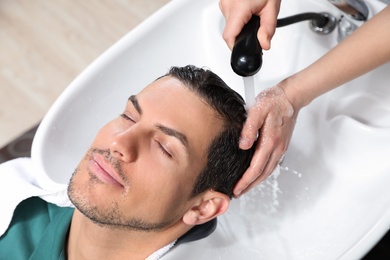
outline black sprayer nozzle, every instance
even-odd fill
[[[241,32],[237,37],[232,51],[231,58],[231,66],[234,72],[239,75],[245,77],[255,75],[260,69],[262,65],[262,49],[259,42],[257,38],[257,33],[260,26],[260,17],[253,15],[249,22],[244,26]]]

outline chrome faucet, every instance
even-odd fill
[[[329,0],[332,4],[355,20],[360,21],[365,21],[368,19],[369,13],[369,9],[367,5],[364,1],[360,0]]]
[[[367,4],[362,0],[327,0],[331,3],[336,7],[343,12],[344,15],[341,16],[338,23],[338,41],[340,42],[348,36],[354,31],[368,19],[370,14],[370,10]]]

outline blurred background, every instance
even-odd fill
[[[43,0],[1,0],[0,5],[0,148],[4,146],[39,123],[54,101],[78,74],[104,51],[142,21],[170,0],[101,0],[97,1],[91,0],[80,1],[70,0],[55,0],[51,1]]]

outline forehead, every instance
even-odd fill
[[[140,92],[137,96],[141,109],[150,116],[158,123],[168,126],[182,133],[187,137],[191,155],[200,155],[204,156],[210,143],[222,129],[222,122],[217,112],[200,97],[177,79],[169,76],[165,76],[153,82]]]

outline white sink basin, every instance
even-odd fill
[[[357,79],[334,91],[319,98],[301,112],[295,132],[278,177],[272,177],[238,200],[234,200],[228,213],[219,218],[217,230],[206,239],[181,245],[166,255],[164,259],[352,259],[361,258],[387,231],[390,224],[390,161],[386,158],[390,153],[390,74],[390,63],[362,77]],[[216,0],[174,0],[127,35],[94,62],[68,87],[51,108],[40,125],[33,143],[32,158],[37,167],[47,175],[38,180],[44,185],[56,188],[66,186],[73,171],[98,130],[103,124],[119,114],[129,95],[137,92],[153,80],[167,71],[170,66],[181,66],[189,64],[208,67],[221,76],[229,85],[243,95],[243,80],[233,73],[230,67],[230,52],[220,36],[224,22]],[[256,75],[257,91],[269,87],[291,74],[308,65],[336,44],[336,31],[328,36],[315,35],[308,28],[307,22],[278,29],[272,44],[272,50],[264,53],[263,69]],[[281,17],[308,11],[327,11],[339,17],[338,11],[326,1],[304,0],[287,0],[282,3]],[[375,13],[384,5],[370,6]]]

